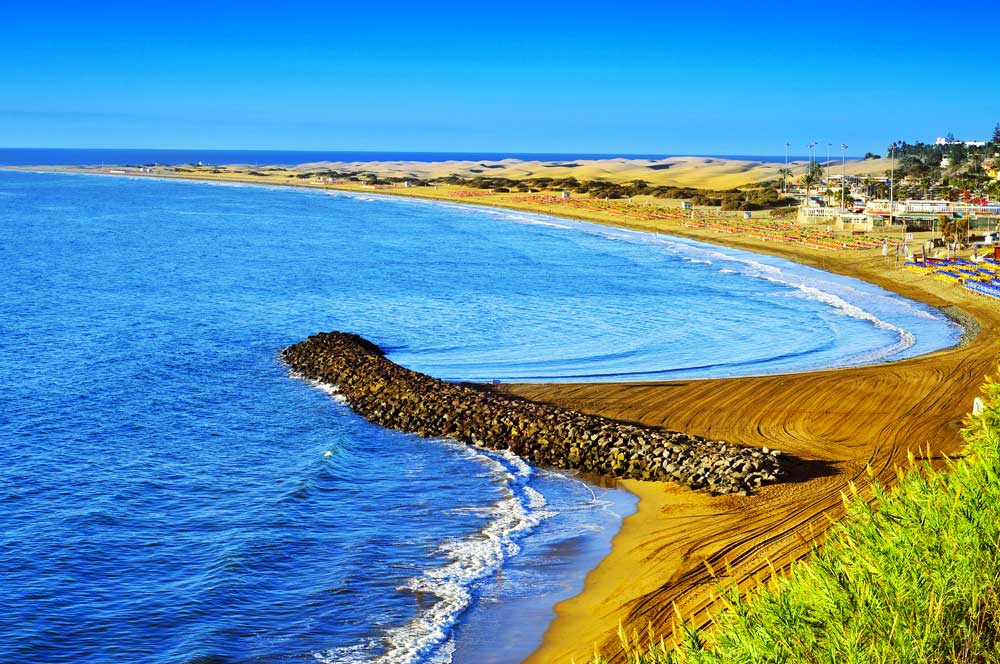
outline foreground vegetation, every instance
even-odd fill
[[[724,606],[711,633],[702,633],[685,624],[676,630],[680,643],[652,642],[648,635],[620,633],[630,664],[830,663],[1000,662],[1000,383],[987,385],[988,408],[980,415],[971,417],[965,432],[965,457],[938,470],[911,460],[911,470],[901,474],[897,488],[889,493],[875,484],[871,501],[857,494],[845,499],[849,514],[843,523],[833,526],[822,549],[815,549],[807,561],[797,564],[787,577],[772,578],[768,586],[743,598],[731,590],[723,590]]]

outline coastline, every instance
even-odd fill
[[[958,287],[886,267],[876,250],[834,253],[681,227],[677,222],[609,219],[608,215],[560,214],[560,210],[492,205],[696,239],[782,257],[877,284],[886,289],[939,308],[954,306],[978,322],[982,332],[965,344],[912,359],[864,367],[762,377],[650,383],[511,385],[502,388],[518,395],[587,412],[759,446],[767,446],[832,464],[835,472],[765,489],[758,496],[713,498],[666,484],[632,481],[623,484],[640,498],[637,513],[626,518],[607,558],[588,576],[583,593],[556,606],[557,619],[550,625],[541,648],[528,661],[540,662],[585,661],[596,642],[614,650],[618,622],[643,632],[649,619],[662,634],[670,629],[676,604],[681,615],[699,625],[707,625],[714,584],[703,562],[720,571],[730,562],[735,581],[747,589],[768,572],[768,559],[780,570],[809,551],[809,542],[842,513],[840,494],[850,481],[867,485],[866,465],[871,465],[879,480],[892,485],[896,466],[905,463],[907,450],[930,448],[931,458],[959,449],[958,428],[986,374],[994,371],[996,360],[992,337],[998,330],[998,306]],[[457,204],[490,204],[482,201],[448,201]],[[265,185],[278,183],[230,180]],[[413,195],[381,191],[376,194]],[[213,181],[217,178],[183,178]]]

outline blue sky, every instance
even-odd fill
[[[787,139],[794,154],[805,154],[807,142],[850,144],[852,154],[881,150],[893,139],[931,140],[950,131],[968,140],[985,138],[1000,119],[1000,50],[998,2],[955,0],[945,5],[902,1],[818,3],[694,2],[619,3],[273,2],[5,2],[0,29],[0,147],[110,147],[740,154],[780,154]]]

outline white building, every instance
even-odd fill
[[[982,147],[988,144],[984,141],[963,141],[953,140],[949,141],[947,138],[941,137],[937,137],[935,143],[937,145],[947,146],[950,145],[964,145],[967,147]]]

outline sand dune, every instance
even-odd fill
[[[305,164],[295,167],[301,171],[324,169],[370,172],[385,176],[411,177],[424,179],[451,175],[504,177],[515,179],[533,177],[567,178],[574,177],[580,180],[605,180],[615,182],[626,182],[640,179],[655,185],[680,186],[714,189],[728,189],[781,178],[779,171],[785,164],[703,157],[672,157],[661,160],[634,160],[626,159],[580,160],[565,162],[522,161],[511,159],[491,162],[471,161],[451,161],[427,163],[414,162],[324,162]],[[846,163],[846,172],[851,175],[870,174],[882,175],[889,168],[888,160],[854,160]],[[807,170],[807,162],[798,161],[788,164],[796,178]],[[832,173],[840,173],[839,161],[832,166]]]

